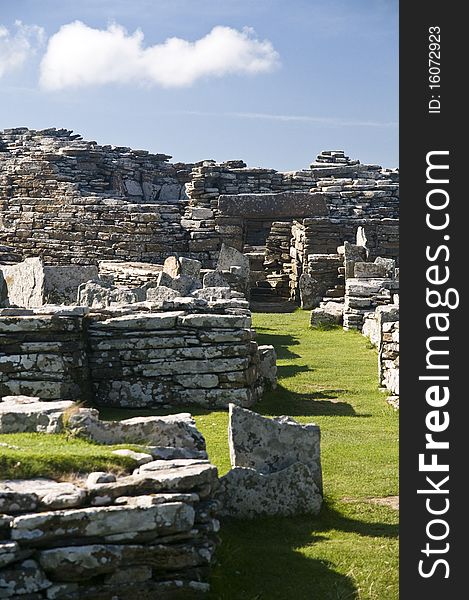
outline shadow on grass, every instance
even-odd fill
[[[346,517],[325,502],[319,517],[301,516],[286,518],[271,517],[249,521],[224,520],[221,529],[222,544],[218,552],[218,565],[213,572],[211,600],[263,600],[295,598],[295,600],[309,600],[314,597],[323,600],[357,600],[359,596],[352,579],[337,571],[334,563],[310,557],[298,551],[322,540],[337,539],[337,532],[352,533],[371,538],[379,537],[396,538],[398,534],[398,526],[384,523],[371,523]]]
[[[259,345],[274,345],[278,359],[292,359],[301,357],[291,350],[290,347],[300,345],[299,339],[289,334],[283,334],[263,333],[268,332],[272,330],[260,327],[256,327],[257,337],[256,335],[256,340]]]
[[[287,414],[292,417],[299,416],[305,417],[324,416],[338,416],[367,418],[371,414],[357,413],[349,402],[335,400],[344,390],[338,389],[325,389],[303,394],[291,391],[278,384],[277,389],[266,392],[261,400],[250,410],[266,416],[273,416]],[[110,408],[104,407],[99,409],[101,418],[105,420],[120,420],[140,416],[167,415],[182,412],[188,412],[195,416],[203,416],[208,415],[212,412],[218,412],[223,409],[214,411],[193,405],[154,409],[134,409]]]
[[[339,395],[345,391],[341,389],[325,389],[307,393],[300,393],[289,390],[278,384],[276,389],[265,393],[262,399],[254,406],[254,410],[260,414],[269,415],[287,414],[292,417],[297,416],[337,416],[360,417],[368,417],[371,415],[358,413],[349,402],[335,400]]]
[[[297,374],[303,372],[311,372],[314,370],[306,365],[295,365],[278,365],[277,370],[278,378],[281,379],[295,376]]]

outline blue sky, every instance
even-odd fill
[[[398,0],[79,0],[0,0],[0,128],[22,126],[39,129],[52,126],[69,128],[98,143],[123,145],[171,154],[176,161],[243,159],[249,164],[284,170],[307,167],[321,149],[343,149],[353,158],[390,167],[398,166]],[[175,37],[186,40],[167,45],[165,40]]]

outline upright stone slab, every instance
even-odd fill
[[[320,427],[313,423],[305,425],[300,424],[291,418],[284,416],[272,419],[264,417],[252,411],[230,404],[229,411],[229,442],[231,463],[232,467],[246,467],[254,469],[261,473],[268,474],[280,471],[298,462],[307,465],[311,472],[314,482],[322,490],[322,475],[320,453]]]

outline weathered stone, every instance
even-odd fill
[[[110,501],[123,496],[139,494],[153,494],[161,492],[171,492],[195,490],[209,486],[209,490],[217,484],[217,469],[213,466],[202,461],[195,464],[184,465],[184,463],[175,464],[171,467],[153,470],[149,469],[130,476],[118,478],[114,483],[97,484],[90,487],[90,497],[100,503],[106,498]]]
[[[112,451],[112,454],[129,458],[135,461],[136,465],[139,466],[153,461],[153,455],[126,449],[119,449]]]
[[[114,474],[105,472],[93,472],[88,475],[86,482],[86,486],[89,488],[97,484],[106,483],[112,483],[116,481],[116,477]]]
[[[322,477],[320,453],[320,430],[318,425],[312,423],[304,425],[286,416],[271,419],[235,405],[230,405],[229,438],[230,456],[232,467],[247,467],[255,469],[262,473],[272,473],[280,471],[297,462],[302,463],[308,466],[312,477],[319,490],[322,490]]]
[[[154,459],[161,460],[170,460],[184,458],[188,459],[195,458],[200,458],[204,459],[208,458],[206,450],[196,450],[188,448],[156,446],[146,446],[146,450],[150,453]]]
[[[0,510],[9,513],[25,512],[29,510],[34,510],[38,507],[42,509],[59,509],[80,506],[83,504],[86,498],[86,493],[82,488],[73,484],[64,482],[56,482],[53,480],[41,478],[23,480],[3,480],[0,484]]]
[[[39,307],[44,304],[44,272],[43,263],[40,258],[27,258],[23,262],[13,265],[0,265],[0,268],[3,272],[3,276],[7,286],[9,301],[10,305],[14,305],[27,308]]]
[[[164,261],[163,268],[163,272],[167,274],[172,278],[177,277],[181,271],[181,267],[178,258],[175,256],[170,256]]]
[[[0,575],[0,598],[20,598],[27,594],[32,594],[46,589],[51,586],[51,582],[46,577],[43,571],[35,560],[27,560],[14,567],[3,569]]]
[[[210,271],[206,273],[203,278],[203,288],[229,288],[229,284],[221,271],[217,270],[215,271]]]
[[[251,468],[243,467],[235,467],[220,479],[220,486],[217,496],[222,505],[220,515],[244,519],[249,519],[261,516],[271,516],[275,515],[288,516],[305,513],[314,515],[318,514],[322,503],[322,497],[317,486],[314,481],[312,472],[306,464],[300,463],[294,463],[280,471],[269,473],[262,473]]]
[[[184,257],[180,257],[179,260],[180,269],[179,274],[186,275],[195,279],[199,277],[202,266],[202,263],[198,260],[191,259]]]
[[[232,291],[230,287],[205,287],[202,289],[194,290],[191,294],[193,297],[211,301],[218,299],[231,299],[232,295]]]
[[[344,303],[329,301],[324,303],[320,306],[312,310],[310,323],[312,327],[316,327],[340,325],[343,319]]]
[[[158,287],[151,287],[146,290],[146,300],[150,302],[161,302],[167,300],[171,300],[179,296],[179,293],[175,290],[171,288],[164,286],[160,286]]]
[[[11,538],[19,543],[26,542],[31,545],[36,545],[55,539],[61,539],[102,536],[150,531],[163,535],[177,532],[190,530],[194,522],[194,509],[188,505],[183,503],[170,503],[153,506],[148,508],[118,506],[112,507],[86,508],[74,510],[47,512],[16,517],[12,523]],[[100,484],[112,486],[114,484]]]
[[[276,360],[277,358],[274,346],[270,345],[262,345],[258,347],[260,360],[259,367],[259,375],[264,380],[268,387],[275,389],[277,386],[277,369]]]
[[[201,288],[202,284],[199,282],[198,278],[187,275],[181,274],[173,278],[170,287],[178,292],[180,296],[186,296],[190,294],[193,290]]]
[[[158,572],[185,569],[209,563],[213,552],[213,546],[199,546],[195,544],[157,545],[102,545],[96,544],[85,546],[72,546],[42,551],[39,555],[39,561],[44,570],[53,578],[65,581],[85,581],[91,576],[114,573],[125,567],[146,566],[151,567]]]
[[[197,450],[205,450],[205,442],[201,433],[197,430],[195,422],[189,413],[182,413],[166,416],[137,417],[120,421],[101,421],[97,410],[91,409],[79,409],[76,413],[72,414],[67,425],[68,430],[77,435],[88,438],[95,442],[105,444],[119,444],[126,443],[181,447]]]
[[[387,276],[387,270],[385,266],[380,264],[363,262],[358,261],[354,263],[354,270],[353,277],[358,278],[381,278]]]
[[[88,281],[79,286],[77,294],[77,303],[81,305],[96,308],[105,307],[109,305],[109,295],[112,288],[110,284],[104,282]]]
[[[207,329],[216,328],[228,328],[232,329],[237,328],[249,328],[251,325],[251,316],[235,315],[198,314],[191,315],[181,316],[179,320],[182,326]]]
[[[97,322],[93,325],[98,330],[106,328],[113,329],[124,329],[131,328],[135,330],[150,330],[169,329],[175,326],[177,317],[185,315],[182,311],[173,311],[171,312],[155,313],[145,314],[139,313],[110,318],[103,321]]]
[[[217,271],[230,271],[230,267],[236,266],[241,268],[241,272],[239,274],[245,281],[249,281],[250,269],[249,259],[236,249],[226,245],[222,244],[217,264]]]
[[[4,541],[0,543],[0,569],[13,562],[18,560],[21,551],[19,546],[17,542],[11,541]],[[1,579],[1,572],[0,577]],[[0,596],[1,598],[1,591]]]
[[[39,401],[33,402],[25,402],[21,400],[18,402],[14,396],[6,396],[0,404],[0,433],[29,433],[34,432],[57,433],[63,430],[63,415],[75,405],[72,401],[43,402]],[[25,398],[23,395],[19,398]]]

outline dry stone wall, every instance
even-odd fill
[[[132,600],[136,597],[173,600],[205,597],[214,553],[219,541],[218,502],[213,498],[218,486],[217,469],[206,459],[205,442],[189,414],[131,419],[121,422],[102,422],[91,409],[77,409],[65,424],[70,435],[81,435],[101,444],[130,443],[146,444],[145,452],[138,453],[128,450],[115,450],[116,454],[127,456],[136,465],[131,475],[97,472],[76,476],[72,482],[59,482],[45,478],[0,481],[0,598],[66,600]],[[17,431],[40,431],[45,419],[50,423],[49,433],[56,430],[67,403],[42,403],[33,398],[16,398],[19,407],[37,407],[36,416],[43,414],[34,424],[31,414],[18,410],[14,424]],[[11,399],[5,412],[0,401],[0,424],[13,425],[4,418],[15,402]],[[55,415],[43,405],[54,405]]]
[[[227,407],[230,402],[250,407],[261,395],[268,378],[262,373],[272,361],[273,349],[260,353],[251,328],[251,320],[247,302],[243,300],[219,300],[211,302],[193,297],[155,303],[139,303],[125,307],[90,311],[85,308],[0,309],[0,395],[21,394],[36,396],[50,400],[89,400],[99,406],[153,407],[195,404],[206,407]],[[270,385],[275,381],[275,373],[271,378]]]
[[[271,287],[284,297],[291,272],[295,298],[299,296],[298,281],[309,254],[335,253],[340,241],[353,241],[357,226],[362,226],[371,261],[376,255],[397,258],[398,172],[352,160],[340,151],[322,152],[308,169],[282,173],[271,169],[251,168],[241,161],[214,162],[206,161],[194,164],[169,163],[170,156],[122,147],[103,146],[87,141],[67,130],[50,129],[39,131],[18,128],[0,132],[0,261],[7,263],[24,258],[42,256],[46,265],[96,265],[99,260],[161,264],[170,255],[175,254],[201,260],[203,268],[215,268],[222,243],[249,253],[252,247],[264,247],[269,238],[270,253],[278,239],[279,222],[286,226],[295,220],[292,247],[304,256],[293,255],[291,262],[282,258],[282,269],[269,270],[270,259],[267,255],[266,273],[258,279],[264,282],[268,273]],[[284,238],[277,249],[286,255]]]

